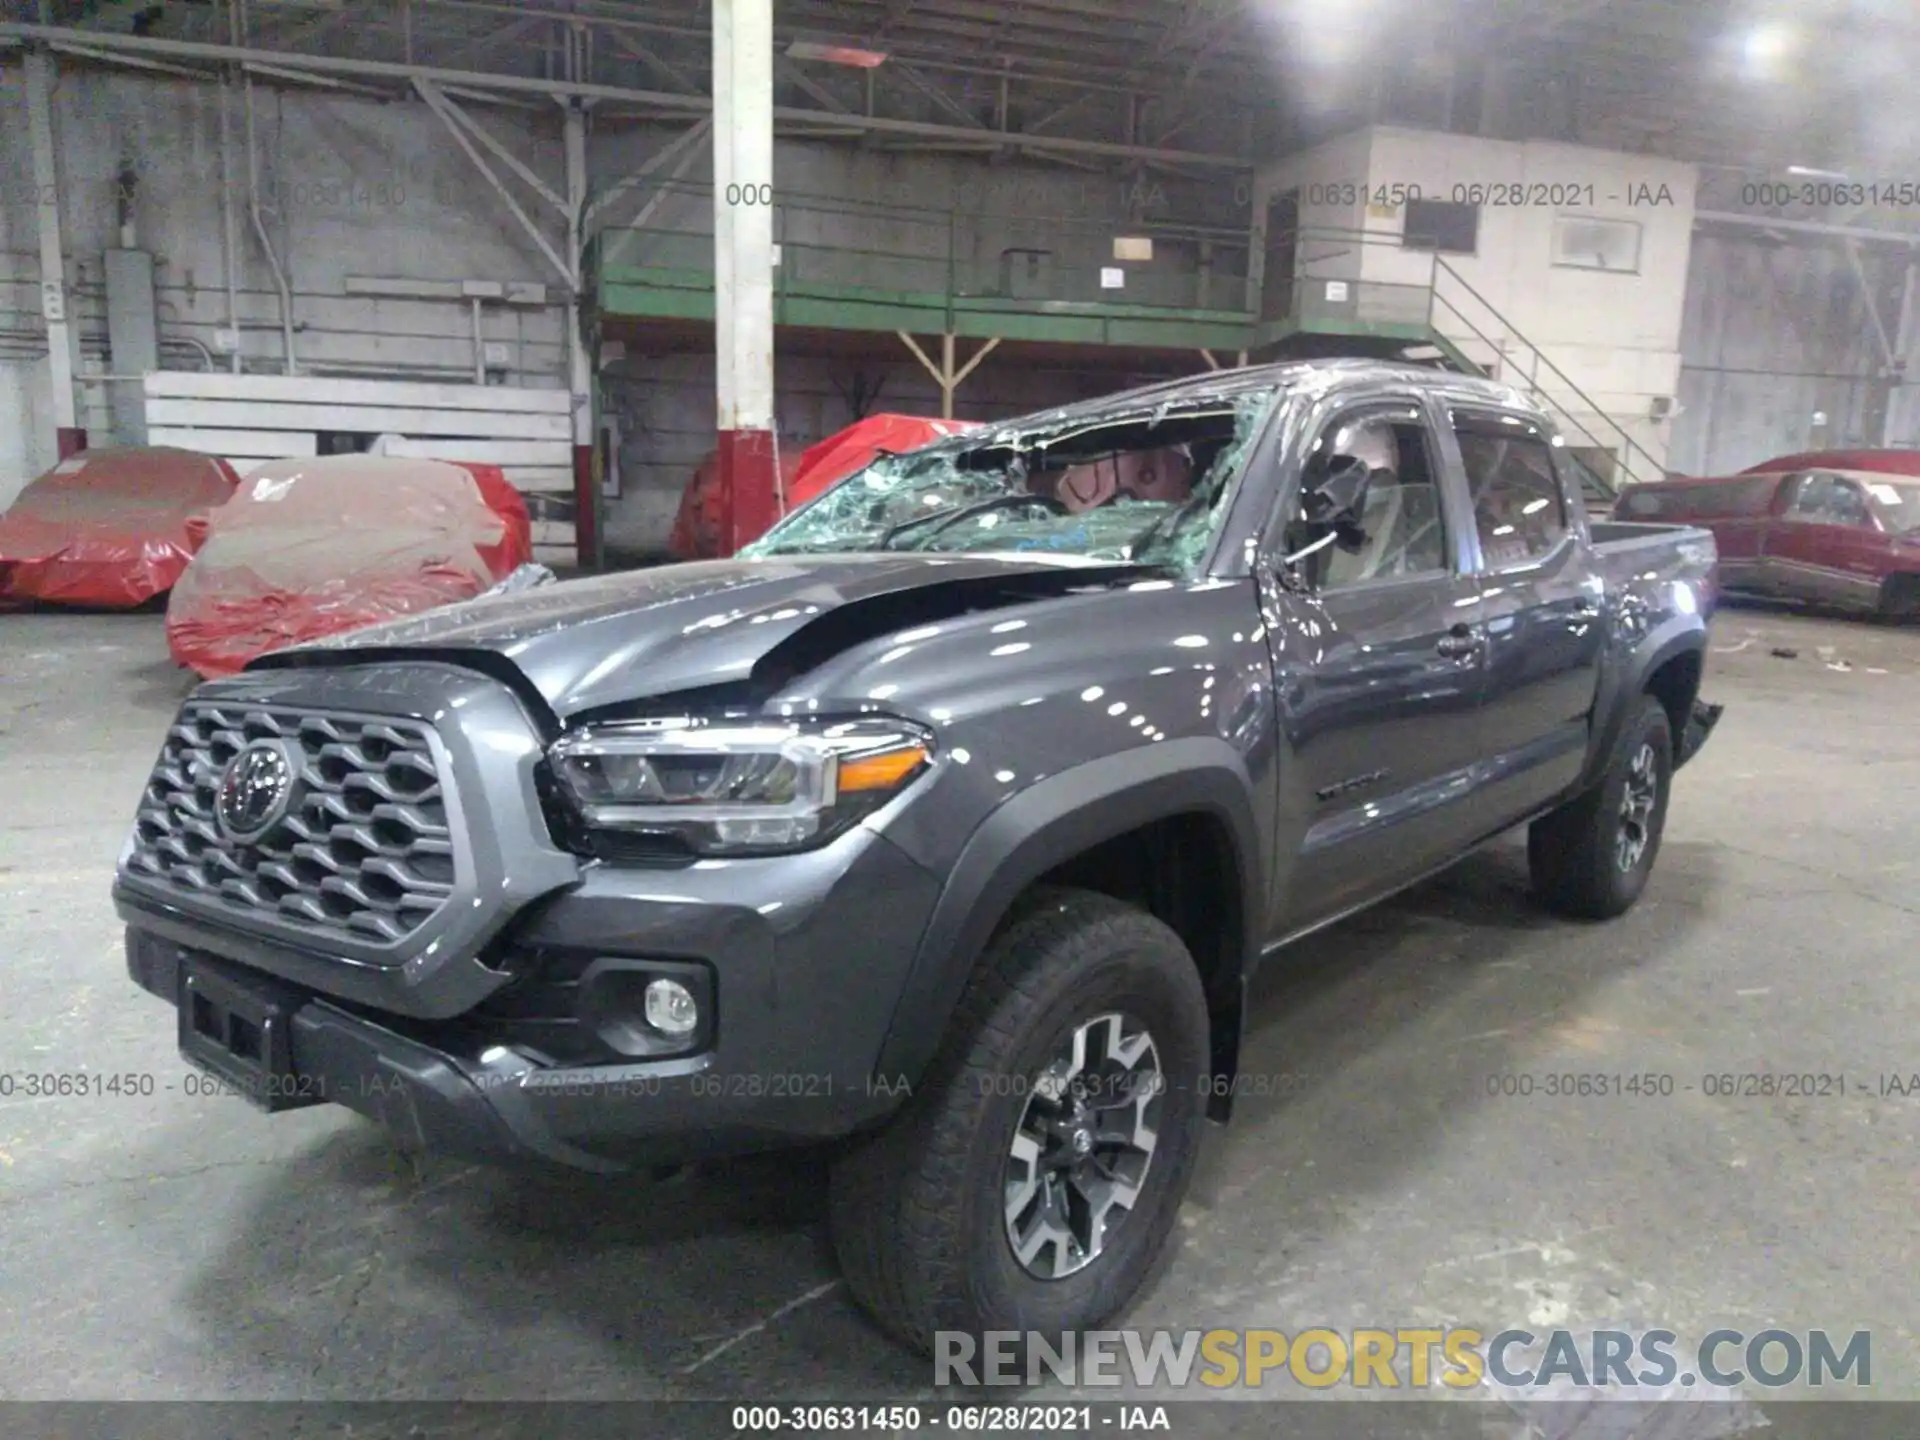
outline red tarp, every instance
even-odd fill
[[[970,422],[928,419],[891,414],[872,415],[810,447],[796,459],[781,458],[787,512],[811,500],[835,483],[869,464],[882,451],[901,454],[974,427]],[[717,474],[717,456],[709,455],[698,467],[683,496],[670,541],[670,553],[679,560],[709,559],[730,553],[722,532],[724,523]]]
[[[173,591],[165,627],[175,660],[210,678],[233,673],[264,652],[473,597],[531,559],[530,521],[523,499],[496,466],[460,462],[339,455],[316,460],[273,460],[254,471],[231,502],[211,514],[201,550]]]
[[[669,553],[677,560],[685,561],[717,558],[732,553],[724,534],[726,517],[723,512],[716,451],[708,455],[696,469],[684,492],[669,541]],[[798,457],[782,455],[780,465],[784,486],[790,493],[799,465]]]
[[[970,422],[928,419],[894,414],[871,415],[804,451],[795,478],[787,490],[788,511],[811,500],[838,481],[869,465],[881,452],[904,453],[976,427]]]
[[[172,588],[194,555],[189,520],[228,501],[239,479],[225,461],[180,449],[156,447],[92,450],[67,459],[29,484],[0,519],[0,598],[116,608],[134,608]]]
[[[1920,477],[1920,450],[1830,450],[1779,457],[1746,470],[1742,474],[1780,473],[1805,469],[1822,469],[1840,471],[1889,473]]]

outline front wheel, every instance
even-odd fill
[[[1623,913],[1636,903],[1653,869],[1663,833],[1673,771],[1673,741],[1668,713],[1656,698],[1643,695],[1621,733],[1607,770],[1592,789],[1535,822],[1529,832],[1527,851],[1535,894],[1551,909],[1574,918],[1611,919]]]
[[[839,1160],[832,1177],[831,1229],[849,1288],[886,1331],[928,1353],[937,1331],[1036,1330],[1053,1333],[1098,1327],[1130,1304],[1161,1258],[1198,1156],[1208,1061],[1208,1011],[1194,960],[1178,936],[1158,919],[1103,895],[1056,889],[1043,893],[1002,930],[983,959],[927,1078],[886,1130]]]

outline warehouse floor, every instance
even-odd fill
[[[1738,609],[1719,618],[1709,691],[1730,710],[1705,755],[1682,776],[1660,866],[1642,907],[1607,928],[1560,924],[1527,907],[1520,851],[1504,843],[1406,898],[1306,943],[1259,981],[1246,1069],[1269,1079],[1211,1146],[1174,1267],[1132,1316],[1138,1326],[1660,1325],[1695,1336],[1716,1324],[1873,1329],[1875,1397],[1920,1397],[1911,1279],[1920,1269],[1920,1098],[1882,1097],[1880,1076],[1920,1072],[1920,632]],[[236,1101],[185,1095],[168,1012],[126,980],[107,884],[134,798],[186,683],[166,662],[157,616],[0,617],[0,1073],[115,1072],[155,1077],[154,1094],[0,1102],[0,1398],[904,1397],[928,1390],[929,1368],[879,1340],[837,1286],[809,1167],[761,1163],[668,1183],[539,1181],[398,1154],[375,1127],[330,1108],[267,1120]],[[1492,1097],[1501,1077],[1570,1071],[1672,1075],[1670,1096]],[[1852,1094],[1809,1100],[1707,1098],[1701,1077],[1759,1071],[1844,1073]]]

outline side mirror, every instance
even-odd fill
[[[1310,525],[1336,530],[1357,528],[1364,508],[1372,472],[1363,460],[1347,455],[1331,457],[1325,468],[1309,475],[1302,497],[1302,515]]]

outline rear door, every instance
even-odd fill
[[[1374,468],[1362,519],[1366,537],[1356,548],[1326,547],[1295,561],[1290,588],[1273,579],[1279,560],[1311,542],[1297,519],[1268,538],[1268,579],[1263,581],[1280,729],[1290,757],[1281,763],[1278,937],[1324,921],[1442,864],[1470,842],[1474,822],[1466,803],[1477,753],[1476,716],[1486,654],[1475,623],[1480,599],[1462,547],[1464,520],[1442,479],[1442,455],[1425,406],[1412,395],[1366,402],[1334,413],[1315,433],[1308,455],[1356,454]]]
[[[1771,521],[1775,499],[1783,481],[1778,475],[1749,478],[1735,478],[1701,487],[1695,509],[1673,517],[1706,527],[1715,535],[1721,584],[1729,589],[1755,589],[1761,584],[1760,565],[1764,536]]]
[[[1529,415],[1453,402],[1447,406],[1447,438],[1466,483],[1479,569],[1480,620],[1486,637],[1486,683],[1479,740],[1484,768],[1474,809],[1486,834],[1524,817],[1565,794],[1585,766],[1604,641],[1601,608],[1605,584],[1592,562],[1583,510],[1558,459],[1555,439]]]

